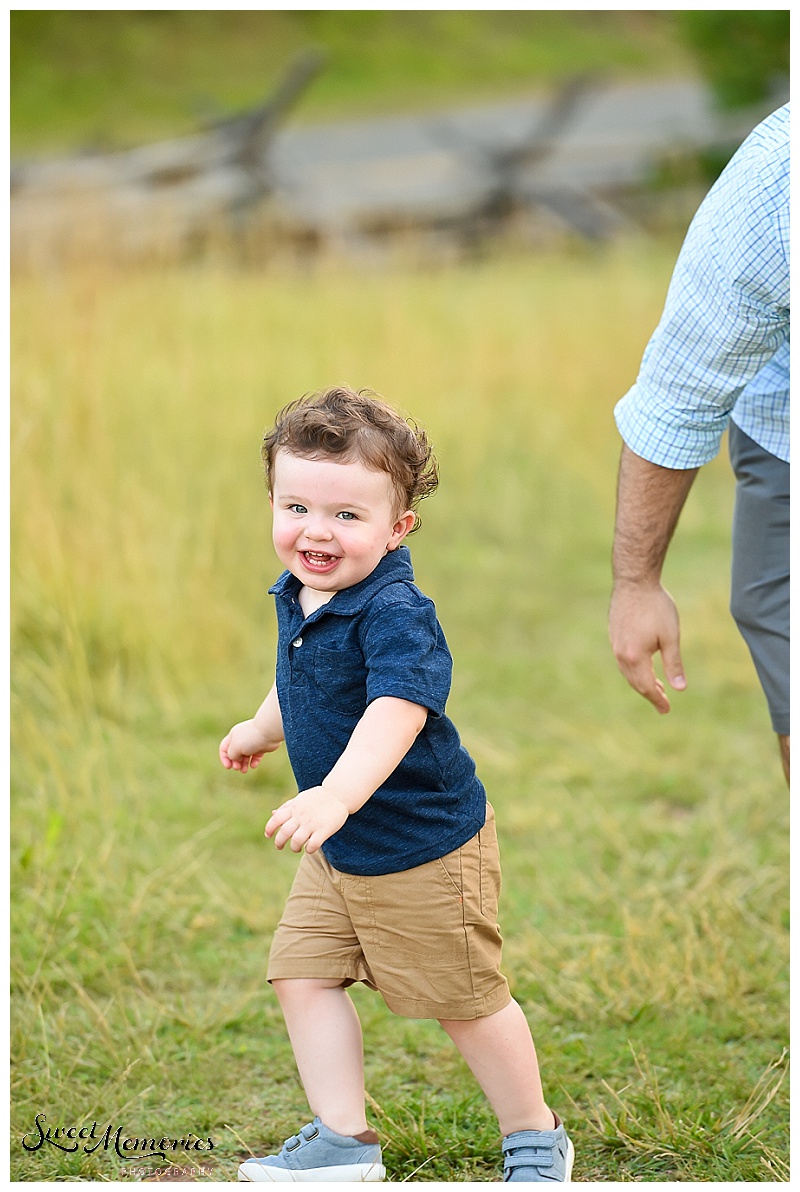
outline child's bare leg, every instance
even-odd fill
[[[340,981],[323,979],[274,979],[273,984],[283,1012],[299,1073],[313,1114],[332,1130],[342,1135],[357,1135],[366,1130],[362,1033],[356,1009]]]
[[[505,1008],[487,1017],[470,1020],[438,1020],[454,1042],[476,1078],[495,1112],[503,1136],[522,1130],[553,1130],[555,1120],[544,1099],[536,1054],[528,1023],[520,1006],[513,999]]]

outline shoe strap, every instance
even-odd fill
[[[555,1143],[555,1131],[541,1131],[528,1130],[515,1132],[503,1138],[502,1148],[504,1152],[514,1151],[522,1147],[533,1147],[550,1149]]]
[[[286,1139],[283,1145],[283,1150],[289,1152],[294,1151],[304,1143],[311,1141],[317,1137],[320,1132],[318,1127],[313,1123],[309,1123],[300,1129],[299,1133]]]
[[[502,1147],[504,1154],[504,1170],[507,1172],[514,1168],[531,1167],[542,1169],[554,1166],[554,1152],[557,1146],[556,1140],[550,1132],[530,1131],[519,1131],[503,1139]],[[547,1141],[542,1137],[543,1132],[552,1135]]]
[[[504,1169],[508,1171],[514,1168],[523,1167],[541,1169],[554,1167],[554,1160],[551,1148],[546,1152],[526,1147],[525,1153],[519,1154],[507,1155],[504,1162]]]

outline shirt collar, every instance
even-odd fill
[[[345,615],[359,613],[381,588],[394,582],[413,582],[414,576],[409,547],[401,546],[387,553],[372,572],[357,584],[338,592],[317,611]],[[270,594],[290,599],[296,596],[303,584],[287,569],[269,589]]]

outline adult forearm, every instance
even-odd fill
[[[678,471],[650,463],[623,446],[619,477],[616,529],[613,554],[614,585],[609,613],[609,632],[612,648],[620,669],[630,684],[663,714],[671,708],[664,686],[655,673],[652,660],[656,652],[661,654],[667,679],[673,688],[683,690],[686,684],[680,652],[680,635],[678,611],[671,597],[661,584],[661,574],[668,547],[697,470]]]
[[[655,586],[659,584],[665,557],[682,509],[697,473],[698,469],[679,470],[661,467],[638,456],[624,444],[620,461],[617,497],[617,508],[613,555],[613,571],[615,586]]]

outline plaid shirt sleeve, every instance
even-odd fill
[[[789,105],[774,113],[751,133],[708,194],[691,225],[673,273],[662,318],[645,351],[636,384],[616,406],[615,416],[622,438],[637,455],[665,467],[687,469],[703,465],[716,455],[732,409],[741,398],[736,420],[748,404],[748,390],[761,401],[765,412],[760,444],[782,458],[788,458],[788,442],[784,444],[788,406],[789,276]],[[754,417],[752,412],[746,426],[753,437]],[[771,389],[771,402],[764,403],[765,391]]]

